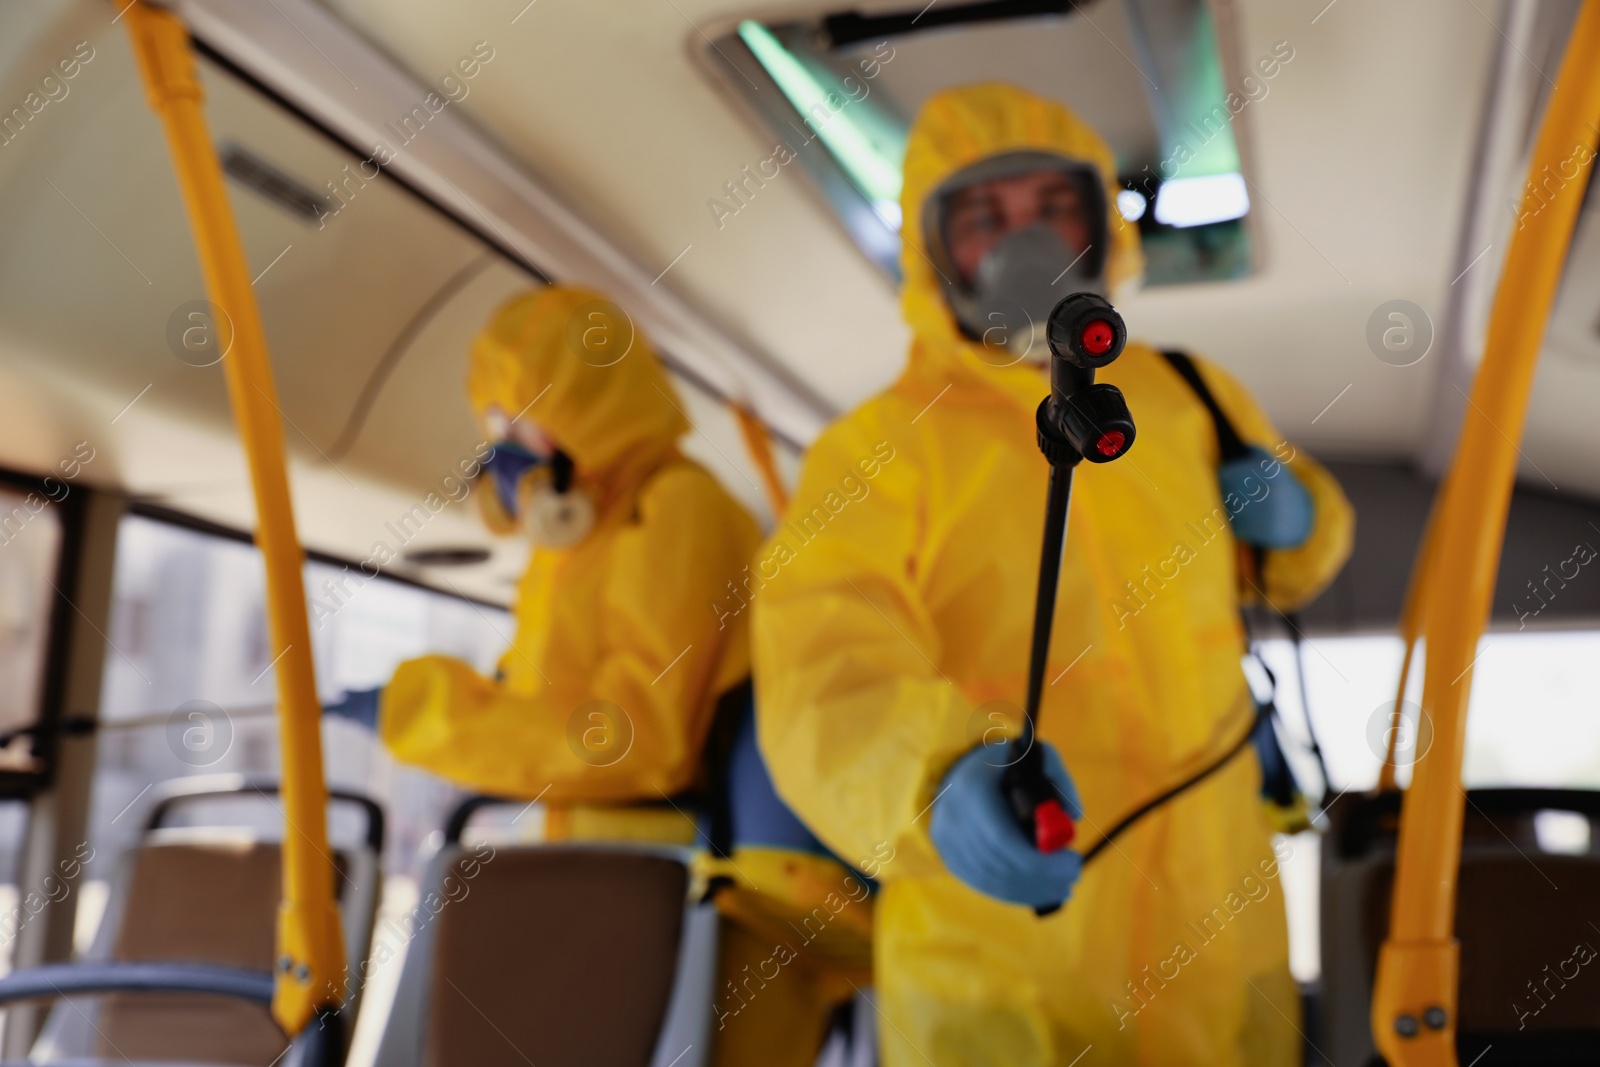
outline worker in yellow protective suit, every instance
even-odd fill
[[[685,822],[664,801],[698,784],[702,753],[718,699],[749,675],[747,637],[739,618],[722,627],[711,608],[760,538],[755,522],[707,470],[680,453],[676,440],[691,428],[657,358],[624,313],[594,292],[555,286],[516,297],[500,309],[471,348],[468,393],[493,450],[475,495],[497,533],[521,529],[535,546],[515,597],[516,632],[493,680],[453,657],[430,655],[401,664],[383,693],[379,723],[382,739],[397,757],[489,794],[551,801],[554,835],[614,836],[565,821],[606,818],[605,809],[572,808],[597,802],[649,802],[665,808],[664,821]],[[672,831],[645,828],[644,836],[694,840],[692,825]],[[629,811],[624,820],[637,827],[639,812]]]
[[[994,1065],[1286,1065],[1300,1063],[1299,998],[1288,968],[1285,914],[1256,762],[1247,746],[1210,776],[1153,811],[1086,866],[1080,855],[1122,817],[1242,743],[1255,712],[1241,667],[1240,588],[1286,610],[1313,597],[1335,574],[1352,545],[1353,513],[1331,476],[1281,438],[1241,385],[1214,365],[1196,360],[1202,382],[1249,444],[1270,452],[1254,482],[1275,478],[1289,523],[1263,522],[1264,575],[1242,573],[1234,528],[1265,491],[1240,508],[1220,467],[1215,423],[1194,389],[1161,353],[1135,342],[1098,379],[1120,387],[1137,422],[1137,441],[1120,461],[1080,467],[1074,485],[1038,734],[1051,778],[1080,816],[1075,853],[1039,854],[1022,836],[981,757],[995,734],[1017,732],[1026,680],[1048,471],[1036,440],[1035,411],[1050,388],[1037,330],[1055,298],[1083,288],[1110,292],[1142,270],[1136,231],[1114,211],[1114,160],[1103,141],[1064,107],[1004,84],[941,91],[926,102],[910,130],[903,183],[903,311],[914,333],[907,365],[895,384],[828,427],[809,451],[786,519],[757,554],[753,633],[759,736],[780,795],[839,856],[882,858],[873,944],[884,1060],[888,1067]]]
[[[677,440],[691,428],[677,395],[649,344],[624,312],[596,293],[558,285],[517,296],[502,307],[473,345],[467,385],[472,405],[493,448],[475,490],[491,529],[524,533],[535,546],[516,597],[516,633],[492,680],[451,656],[431,655],[403,663],[383,690],[348,695],[331,713],[372,721],[395,757],[488,795],[545,800],[547,839],[628,839],[691,845],[700,837],[688,793],[706,791],[708,741],[720,704],[749,691],[748,613],[728,609],[730,582],[741,579],[760,536],[755,522],[708,471],[679,451]],[[730,885],[717,899],[737,921],[723,923],[714,1063],[810,1066],[827,1034],[831,1011],[868,972],[869,908],[863,903],[791,967],[768,932],[781,918],[810,911],[805,894],[843,890],[842,867],[819,856],[759,849],[724,860],[706,856],[709,875],[740,869],[756,883]],[[851,967],[828,970],[841,956]],[[782,897],[798,894],[804,909]]]

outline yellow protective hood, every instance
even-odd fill
[[[949,376],[948,361],[952,359],[999,385],[1013,384],[1020,397],[1039,398],[1038,371],[1025,365],[996,366],[995,357],[963,337],[946,303],[937,271],[926,250],[920,223],[926,198],[956,172],[988,157],[1015,151],[1041,151],[1091,165],[1101,176],[1106,191],[1107,221],[1111,242],[1106,258],[1107,289],[1112,292],[1142,274],[1143,260],[1136,227],[1124,220],[1115,208],[1117,183],[1114,157],[1101,137],[1066,107],[1009,84],[989,83],[948,89],[927,99],[909,132],[901,196],[902,226],[903,313],[916,335],[912,370],[924,369]]]
[[[580,479],[611,481],[620,469],[650,469],[690,427],[679,399],[651,346],[628,315],[600,294],[579,287],[551,286],[520,295],[506,302],[472,344],[467,385],[471,405],[480,416],[493,404],[512,416],[522,413],[537,423],[575,463]]]

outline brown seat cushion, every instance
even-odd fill
[[[133,854],[127,896],[113,950],[113,960],[199,962],[269,971],[273,965],[277,911],[281,893],[280,850],[277,842],[242,841],[144,843]],[[104,996],[98,1022],[98,1055],[135,1060],[184,1061],[266,1067],[278,1060],[288,1042],[265,1006],[222,997],[141,994]]]
[[[681,862],[656,856],[574,849],[541,849],[524,851],[503,850],[487,862],[466,856],[452,869],[454,883],[467,889],[439,911],[423,1063],[437,1067],[527,1067],[624,1067],[648,1065],[666,1010],[674,982],[688,874]],[[469,879],[461,868],[476,863],[476,876]]]

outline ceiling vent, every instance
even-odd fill
[[[220,148],[220,157],[224,173],[302,222],[320,226],[322,218],[331,212],[326,199],[304,184],[248,150],[236,144],[228,143]]]

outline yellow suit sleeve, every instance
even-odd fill
[[[601,655],[591,670],[547,662],[539,667],[547,684],[530,695],[510,693],[456,659],[431,655],[402,664],[383,693],[380,721],[382,738],[396,757],[476,790],[501,796],[596,801],[659,799],[692,785],[717,695],[747,669],[743,628],[721,623],[713,607],[748,558],[757,536],[754,524],[701,469],[682,464],[656,476],[639,496],[636,521],[616,535],[609,551],[588,565],[604,566],[603,589],[594,625],[601,631]],[[524,618],[520,626],[549,626],[551,619]]]
[[[1307,489],[1314,506],[1314,525],[1309,538],[1293,550],[1273,550],[1266,553],[1262,590],[1246,585],[1241,594],[1245,603],[1260,603],[1262,591],[1275,609],[1290,612],[1314,599],[1332,582],[1352,552],[1355,514],[1336,479],[1304,451],[1287,443],[1245,387],[1217,365],[1197,358],[1196,362],[1215,397],[1247,444],[1259,445],[1285,463]]]
[[[963,723],[973,704],[937,670],[941,642],[912,575],[919,528],[914,463],[873,430],[872,418],[859,412],[825,431],[809,452],[786,518],[758,554],[756,568],[766,583],[755,599],[752,629],[759,739],[781,796],[838,856],[882,877],[916,876],[942,869],[927,838],[928,810],[943,771],[969,746]]]

